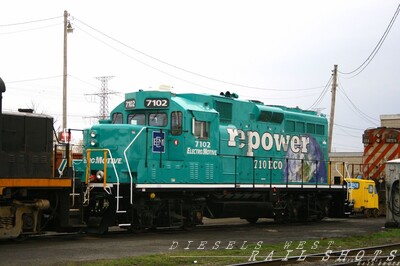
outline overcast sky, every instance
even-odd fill
[[[269,104],[320,110],[329,118],[331,97],[330,80],[333,68],[337,63],[339,72],[332,151],[363,151],[362,134],[365,129],[379,126],[381,114],[400,114],[400,20],[395,22],[376,55],[370,56],[383,36],[399,5],[400,1],[388,0],[344,0],[326,1],[322,0],[230,1],[98,1],[31,1],[5,0],[0,11],[0,74],[8,89],[3,95],[3,111],[12,111],[20,108],[35,107],[36,111],[54,116],[58,128],[62,122],[63,18],[64,9],[68,11],[74,32],[68,36],[68,128],[81,128],[90,126],[96,120],[89,118],[99,115],[99,97],[91,96],[100,90],[99,76],[114,76],[108,83],[109,90],[115,92],[109,99],[109,111],[124,99],[124,93],[150,88],[155,89],[162,84],[172,86],[175,93],[192,92],[217,94],[221,91],[236,92],[242,99],[257,99]],[[370,63],[352,74],[344,74],[357,69],[366,59]]]

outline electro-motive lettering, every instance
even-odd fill
[[[104,164],[104,158],[100,156],[98,156],[94,158],[90,158],[90,163],[93,164]],[[122,164],[122,158],[107,158],[107,164]]]
[[[266,151],[271,151],[274,147],[276,151],[287,151],[289,147],[293,153],[307,153],[308,151],[307,145],[311,142],[308,136],[294,136],[278,134],[273,134],[268,132],[264,132],[260,137],[260,132],[249,130],[251,131],[244,132],[243,130],[231,128],[227,128],[227,132],[229,136],[228,146],[233,147],[237,146],[236,136],[240,142],[238,146],[239,148],[243,148],[247,145],[247,149],[246,156],[253,156],[254,153],[253,150],[257,150],[260,146]]]
[[[217,150],[213,149],[211,149],[211,142],[207,141],[195,141],[195,148],[188,147],[186,150],[186,154],[197,155],[211,155],[216,156],[217,154]]]

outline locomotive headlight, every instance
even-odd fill
[[[97,141],[95,140],[91,140],[90,145],[94,147],[95,146],[97,146]]]
[[[97,134],[95,131],[91,131],[90,134],[91,137],[94,138],[98,135]]]
[[[154,199],[156,197],[155,193],[150,193],[149,197],[151,198],[149,199]]]
[[[97,170],[96,177],[97,181],[99,181],[103,180],[104,176],[104,172],[100,170],[98,172]]]

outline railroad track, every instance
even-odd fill
[[[178,235],[187,231],[179,227],[150,229],[134,232],[116,227],[111,227],[107,233],[103,235],[99,235],[81,232],[60,233],[50,232],[45,232],[33,235],[27,235],[14,240],[17,241],[47,239],[64,238],[83,238],[87,237],[94,238],[130,237],[133,235],[137,235],[144,236],[150,234],[169,235],[178,233]],[[239,219],[222,219],[223,222],[219,221],[209,220],[204,223],[204,225],[197,226],[189,230],[192,232],[206,232],[216,230],[227,230],[231,231],[232,229],[243,230],[254,230],[267,228],[273,232],[278,232],[283,233],[287,231],[289,227],[296,226],[309,226],[310,224],[298,223],[287,225],[281,224],[277,224],[272,220],[267,219],[255,224],[250,224]],[[312,227],[320,227],[323,229],[328,231],[332,229],[329,225],[333,222],[329,220],[330,221],[323,221],[315,223],[311,223]],[[0,240],[0,244],[2,244],[7,241]]]
[[[329,265],[333,265],[337,266],[342,265],[363,265],[368,266],[372,265],[387,266],[400,265],[400,243],[391,244],[365,247],[351,249],[345,249],[337,251],[328,251],[324,253],[310,254],[306,254],[295,256],[284,257],[272,259],[267,257],[257,257],[257,261],[253,261],[239,264],[234,264],[230,266],[259,265],[266,265],[270,266],[275,265]]]
[[[60,238],[70,238],[89,237],[108,238],[125,236],[128,237],[137,234],[144,235],[150,233],[169,234],[173,234],[177,232],[185,232],[186,230],[180,227],[163,228],[151,229],[145,229],[141,231],[134,232],[116,227],[111,227],[110,230],[106,234],[100,235],[88,233],[81,231],[65,233],[47,232],[43,232],[36,234],[29,235],[25,235],[15,239],[9,239],[12,241],[19,241],[47,239]],[[209,230],[226,229],[228,225],[230,228],[255,228],[264,226],[267,224],[274,225],[274,222],[266,222],[260,223],[256,225],[245,222],[235,222],[223,224],[221,223],[209,223],[195,227],[188,231],[205,231]],[[0,244],[6,244],[9,240],[0,240]]]

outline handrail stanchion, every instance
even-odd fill
[[[91,151],[89,150],[87,150],[87,162],[86,173],[86,177],[85,184],[88,184],[90,171],[90,159]]]
[[[104,160],[104,167],[103,171],[104,169],[103,174],[104,172],[103,181],[103,186],[105,189],[107,182],[106,183],[107,179],[106,181],[107,177],[107,150],[104,150],[104,158],[103,156]]]

